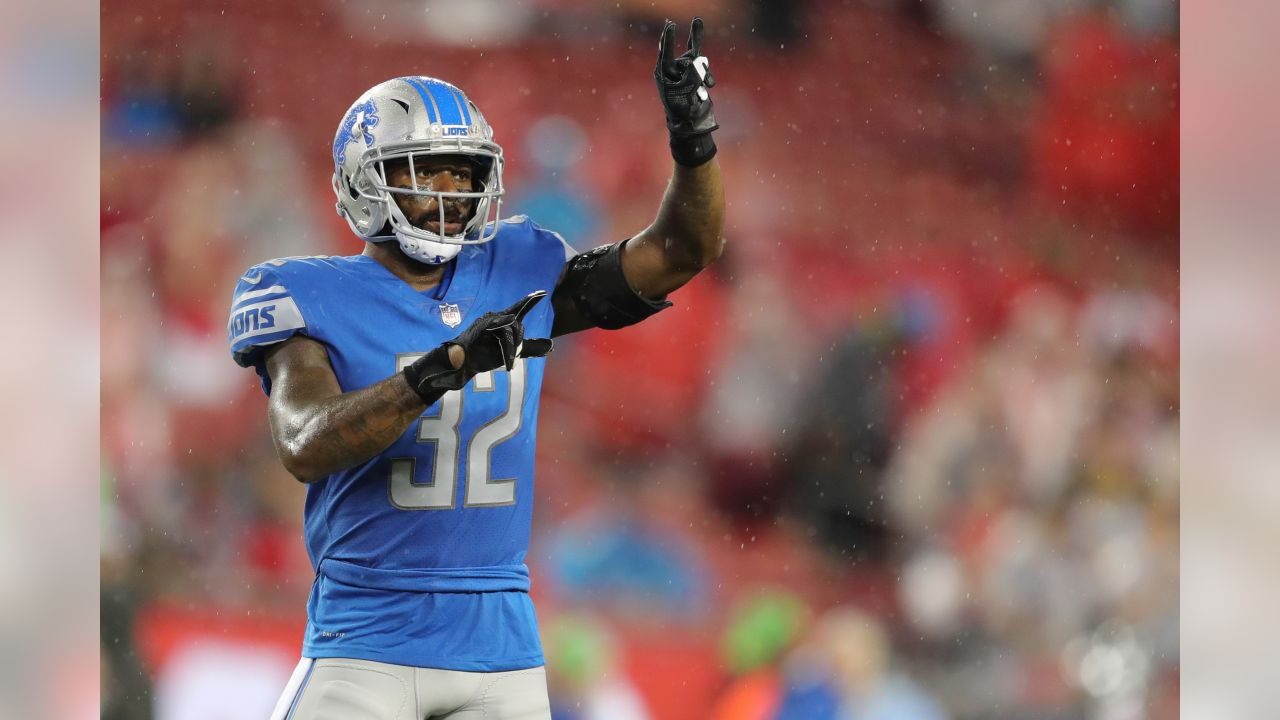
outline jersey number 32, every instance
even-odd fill
[[[526,381],[526,369],[523,359],[517,359],[509,373],[508,400],[504,411],[473,434],[464,450],[459,428],[466,391],[451,391],[440,397],[438,415],[422,417],[419,421],[416,442],[436,444],[429,481],[418,480],[417,458],[396,458],[390,460],[389,497],[395,506],[405,510],[450,509],[454,507],[461,453],[465,450],[467,459],[463,507],[501,506],[514,504],[516,497],[515,478],[490,478],[491,451],[497,445],[513,437],[519,432],[522,421],[522,406]],[[470,386],[474,393],[493,392],[497,389],[493,371],[475,375]],[[418,358],[420,354],[403,354],[396,359],[398,372]]]

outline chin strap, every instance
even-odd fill
[[[424,263],[438,265],[452,260],[460,251],[461,245],[416,236],[407,232],[404,227],[412,225],[393,200],[387,200],[388,222],[400,247],[410,258]]]
[[[401,249],[410,257],[421,262],[437,265],[445,263],[457,256],[462,246],[436,242],[422,239],[407,235],[398,230],[395,235]]]

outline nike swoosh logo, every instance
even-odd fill
[[[247,275],[241,277],[241,281],[251,285],[255,285],[259,283],[262,279],[262,275],[261,274],[251,277]]]

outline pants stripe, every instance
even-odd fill
[[[293,714],[314,668],[315,660],[305,657],[300,660],[276,705],[271,716],[270,720],[289,720]]]

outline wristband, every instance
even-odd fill
[[[716,155],[717,148],[710,132],[698,135],[679,136],[672,134],[670,138],[670,146],[673,158],[677,164],[688,167],[696,167],[706,163]]]
[[[463,387],[466,383],[467,379],[463,370],[453,368],[448,356],[448,349],[451,343],[445,343],[417,359],[403,370],[403,374],[409,385],[428,406],[432,405],[447,391]]]

